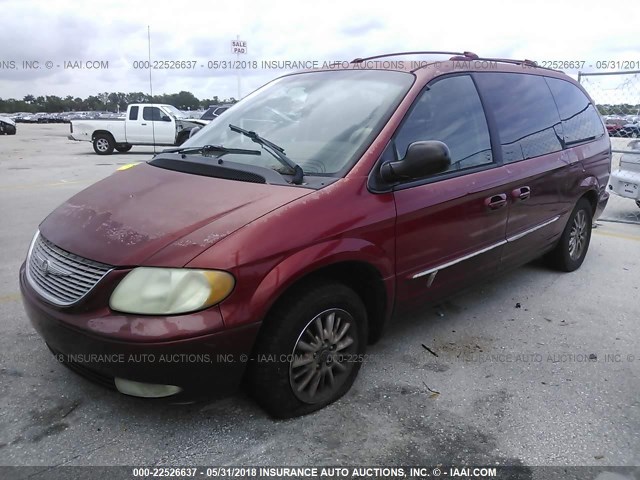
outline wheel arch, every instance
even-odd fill
[[[590,204],[592,208],[592,215],[595,215],[596,210],[598,206],[598,193],[594,190],[590,189],[582,195],[581,199],[586,199]]]
[[[395,293],[395,280],[391,274],[392,263],[379,248],[370,244],[371,250],[364,256],[361,250],[357,252],[341,252],[321,259],[316,255],[328,246],[323,243],[289,257],[272,269],[262,281],[251,301],[257,303],[264,303],[263,329],[271,311],[290,294],[310,283],[320,280],[332,280],[350,287],[361,299],[365,305],[369,323],[369,342],[373,343],[379,339],[392,310]],[[309,258],[315,258],[314,262],[308,263]],[[279,280],[286,277],[284,283]],[[374,249],[379,254],[374,256]]]
[[[597,178],[593,176],[589,176],[580,183],[580,187],[582,191],[582,193],[576,202],[576,203],[582,199],[586,199],[590,204],[592,208],[592,215],[595,215],[598,205],[599,197],[599,193],[600,187]]]
[[[381,336],[387,317],[386,313],[389,301],[383,279],[379,271],[372,264],[362,261],[340,261],[317,269],[308,273],[295,281],[292,285],[281,294],[271,308],[275,308],[278,302],[294,289],[302,287],[306,284],[319,280],[332,281],[343,284],[352,289],[360,298],[363,302],[367,311],[368,323],[368,339],[370,343],[377,341]]]
[[[107,135],[116,143],[112,133],[110,131],[106,130],[96,130],[92,133],[91,140],[94,141],[97,135]]]

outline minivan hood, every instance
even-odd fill
[[[283,205],[313,191],[305,188],[253,183],[194,175],[164,169],[143,163],[127,170],[117,172],[72,197],[50,214],[40,225],[40,231],[43,236],[61,248],[77,255],[114,266],[156,265],[161,266],[182,266],[195,256],[241,227]]]

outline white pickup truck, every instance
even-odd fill
[[[130,104],[127,109],[126,117],[118,119],[73,120],[70,125],[71,133],[68,138],[72,140],[93,142],[94,151],[99,155],[110,155],[115,149],[119,152],[127,152],[135,145],[154,145],[169,146],[180,145],[189,137],[190,131],[194,128],[206,125],[207,121],[186,118],[182,112],[173,106],[164,104]]]

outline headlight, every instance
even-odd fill
[[[110,309],[117,311],[136,314],[170,315],[190,312],[203,309],[220,302],[230,294],[234,286],[234,276],[224,271],[164,268],[139,267],[134,269],[121,281],[112,294],[110,300]]]

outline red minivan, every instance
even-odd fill
[[[441,62],[376,61],[379,57],[354,60],[349,66],[289,74],[268,83],[211,122],[178,149],[166,150],[147,162],[117,172],[67,200],[40,224],[19,274],[24,304],[32,323],[59,360],[76,372],[128,395],[184,401],[230,392],[243,382],[271,415],[283,418],[312,412],[343,396],[355,380],[367,344],[379,338],[392,313],[443,298],[497,273],[546,254],[552,264],[565,271],[577,270],[587,254],[593,221],[606,205],[611,156],[609,137],[594,104],[579,84],[561,72],[536,67],[529,61],[482,59],[468,52]]]

